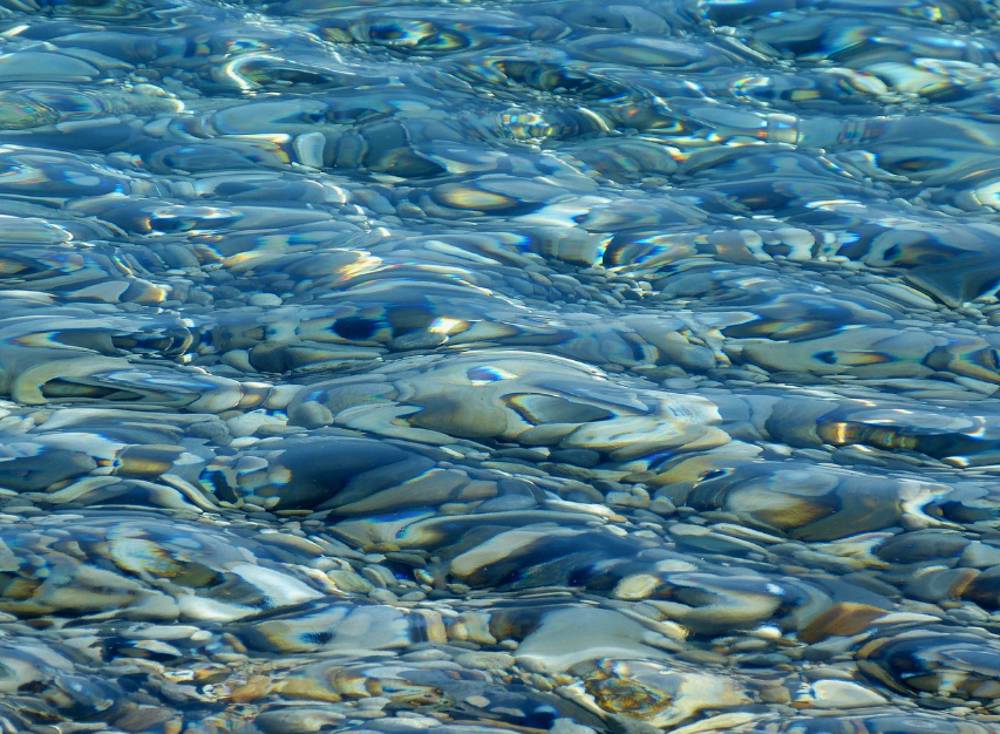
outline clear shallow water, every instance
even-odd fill
[[[382,732],[732,732],[818,734],[986,734],[1000,731],[1000,531],[998,522],[1000,282],[1000,8],[989,2],[425,2],[51,2],[0,0],[0,732]]]

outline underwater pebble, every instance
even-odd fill
[[[919,0],[909,3],[630,2],[432,3],[164,0],[154,3],[7,1],[0,14],[0,731],[272,734],[318,732],[484,734],[503,733],[990,734],[998,728],[1000,543],[995,475],[1000,464],[1000,305],[996,14],[988,3]]]

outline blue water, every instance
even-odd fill
[[[0,733],[296,734],[300,732],[611,734],[988,734],[1000,732],[1000,58],[1000,4],[985,0],[650,0],[434,1],[0,0]]]

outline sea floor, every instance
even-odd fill
[[[999,734],[1000,723],[1000,3],[984,0],[537,0],[265,0],[0,0],[0,731],[4,734],[296,734],[308,732],[475,734]]]

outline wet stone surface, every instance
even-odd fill
[[[0,0],[0,733],[5,734],[414,734],[653,734],[1000,734],[1000,7],[986,0],[854,3],[847,0],[431,1]]]

